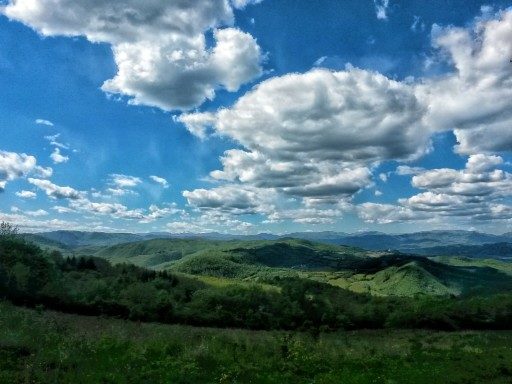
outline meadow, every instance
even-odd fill
[[[20,308],[4,302],[0,306],[0,382],[5,383],[266,383],[349,383],[429,383],[510,383],[512,379],[512,331],[480,331],[446,332],[419,330],[367,330],[313,334],[303,332],[259,331],[208,328],[135,322]]]

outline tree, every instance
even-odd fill
[[[7,222],[1,222],[0,225],[0,238],[12,238],[17,236],[19,231],[17,226]]]

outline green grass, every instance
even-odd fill
[[[326,334],[315,337],[304,333],[262,332],[138,323],[22,309],[0,302],[0,383],[249,383],[345,383],[349,384],[376,383],[510,383],[512,379],[512,332],[464,332],[450,333],[419,331],[366,331]]]

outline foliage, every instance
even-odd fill
[[[183,383],[256,383],[267,384],[338,383],[357,384],[374,383],[419,384],[442,383],[462,384],[473,383],[510,383],[512,376],[511,331],[459,332],[446,333],[433,331],[366,331],[312,334],[299,332],[226,330],[170,325],[148,324],[21,309],[0,302],[0,383]]]

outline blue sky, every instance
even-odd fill
[[[0,1],[0,219],[15,222],[24,230],[79,229],[83,230],[257,233],[330,230],[351,232],[367,230],[394,232],[450,228],[473,229],[499,233],[512,230],[512,178],[511,169],[512,129],[512,3],[508,1],[333,1],[225,0],[186,2],[98,0],[86,7],[72,0]]]

